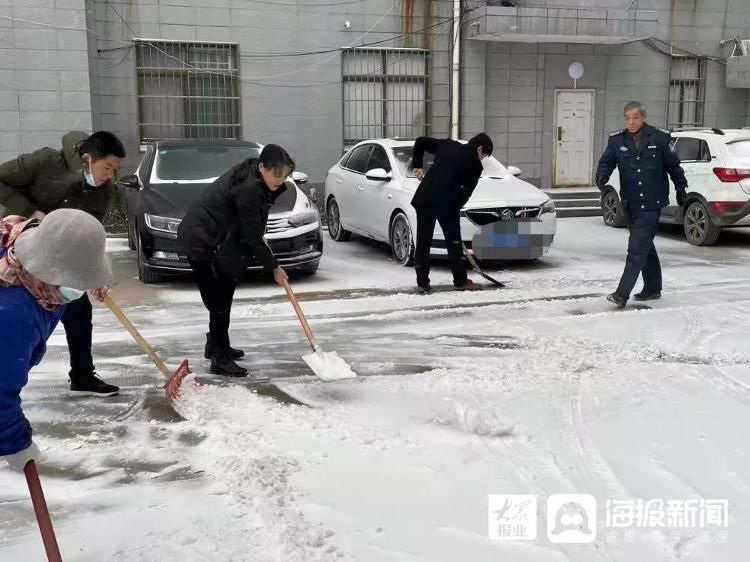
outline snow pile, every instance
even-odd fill
[[[455,426],[468,433],[489,437],[506,437],[512,435],[514,430],[514,425],[502,416],[496,409],[489,407],[478,407],[452,400],[445,399],[450,405],[449,410],[436,416],[432,421],[438,425]]]
[[[188,419],[187,424],[197,431],[212,427],[198,451],[205,462],[204,468],[214,482],[211,493],[227,496],[235,508],[239,526],[236,533],[246,557],[237,559],[270,560],[301,560],[320,561],[337,559],[336,549],[327,543],[332,533],[306,520],[298,506],[303,498],[290,482],[292,475],[300,469],[295,459],[277,451],[272,439],[256,426],[245,423],[249,402],[270,401],[239,387],[189,386],[184,390],[176,406],[178,411]],[[234,559],[222,554],[223,559]]]

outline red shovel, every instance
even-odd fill
[[[172,373],[154,350],[145,340],[119,307],[113,300],[108,293],[103,300],[104,304],[108,307],[132,336],[136,342],[155,364],[162,374],[167,379],[164,387],[166,397],[171,403],[177,398],[180,386],[184,378],[191,373],[187,359],[183,360],[179,367]]]

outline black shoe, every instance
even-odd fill
[[[606,297],[608,301],[612,303],[621,308],[625,307],[628,299],[619,294],[615,292],[611,294]]]
[[[107,384],[94,373],[90,373],[82,376],[74,376],[70,378],[70,389],[69,394],[75,396],[86,396],[107,397],[116,395],[120,390],[118,386]]]
[[[236,364],[232,359],[215,357],[211,361],[209,373],[219,375],[231,377],[245,377],[248,373],[247,369]]]
[[[432,293],[432,289],[430,285],[429,284],[425,286],[418,286],[417,289],[417,293],[422,295],[426,294],[430,294]]]
[[[455,290],[460,291],[476,291],[481,290],[484,288],[482,285],[475,282],[471,280],[468,280],[461,285],[454,285]]]
[[[642,291],[633,295],[635,300],[640,301],[656,300],[661,298],[661,291],[652,292],[648,292]]]
[[[214,347],[213,340],[208,332],[206,335],[206,341],[204,353],[204,359],[211,359],[214,354]],[[245,354],[243,350],[237,349],[230,347],[229,350],[229,354],[231,359],[238,359],[244,357]]]

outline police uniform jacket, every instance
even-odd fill
[[[600,188],[605,185],[616,166],[619,170],[620,178],[620,198],[627,209],[658,210],[668,205],[669,199],[669,186],[667,173],[671,177],[677,191],[687,189],[687,181],[676,152],[672,137],[668,131],[644,124],[641,130],[640,146],[636,147],[631,135],[626,129],[610,135],[606,149],[599,162],[596,175],[596,182]]]

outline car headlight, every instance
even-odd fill
[[[556,211],[554,201],[553,203],[552,199],[548,199],[548,201],[543,204],[540,211],[540,214],[553,213]]]
[[[296,212],[291,215],[287,220],[292,226],[297,227],[317,222],[319,219],[318,211],[314,210],[306,210],[304,211]]]
[[[145,220],[147,227],[151,230],[176,234],[181,221],[181,219],[160,216],[149,214],[145,214]]]

